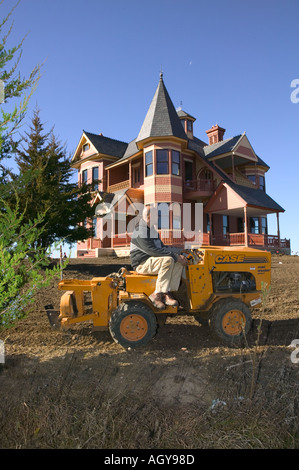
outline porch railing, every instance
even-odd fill
[[[210,241],[210,238],[208,233],[189,232],[176,229],[159,229],[160,238],[165,245],[182,246],[186,242],[195,243],[193,244],[209,245]],[[113,239],[113,246],[125,246],[130,244],[132,233],[123,233],[121,234],[114,234]]]
[[[206,246],[210,244],[216,246],[245,246],[245,233],[228,233],[224,235],[215,235],[211,236],[210,233],[203,233],[170,229],[163,229],[159,231],[161,239],[165,245],[182,246],[185,242],[188,243]],[[285,248],[290,248],[290,239],[279,239],[279,237],[274,235],[258,234],[254,234],[248,233],[248,245],[252,247],[263,247],[272,249]],[[105,239],[102,241],[98,239],[91,239],[89,248],[106,247],[110,246],[116,247],[123,246],[127,246],[130,244],[132,233],[123,233],[121,234],[114,234],[111,246],[110,244],[110,239]]]
[[[125,180],[125,181],[120,182],[109,186],[107,190],[108,192],[113,193],[120,190],[126,189],[130,187],[130,184],[129,180]]]
[[[279,240],[278,236],[266,235],[265,236],[265,240],[267,244],[266,246],[276,248],[290,248],[290,239],[281,239]]]
[[[184,231],[184,242],[189,243],[191,243],[201,245],[210,245],[210,235],[209,233],[197,232],[190,232]]]
[[[187,191],[196,191],[211,192],[215,190],[216,184],[214,180],[210,179],[197,179],[195,180],[189,180],[184,182],[184,190]]]
[[[130,244],[132,233],[124,233],[120,234],[114,234],[112,242],[114,247],[122,246],[126,246]]]
[[[248,236],[248,246],[256,246],[270,248],[290,248],[290,239],[281,239],[276,235],[259,234],[255,234],[249,233]],[[240,245],[243,246],[245,245],[245,232],[239,233],[233,233],[227,234],[229,239],[229,245],[232,246]],[[227,243],[227,237],[225,241]]]
[[[159,230],[159,232],[161,239],[165,245],[182,245],[184,241],[183,239],[183,235],[181,230],[167,230],[161,229],[163,230]],[[125,246],[130,244],[132,233],[123,233],[121,234],[115,234],[113,237],[113,246]]]

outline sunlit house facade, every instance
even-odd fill
[[[98,256],[104,252],[114,251],[123,253],[128,249],[133,226],[144,203],[157,206],[159,211],[159,231],[165,244],[180,246],[202,245],[251,246],[263,249],[290,251],[290,240],[280,239],[279,214],[285,210],[267,194],[265,176],[270,167],[254,152],[246,133],[224,139],[225,129],[216,124],[206,131],[206,143],[194,135],[194,123],[197,119],[181,109],[175,109],[167,90],[161,73],[156,91],[136,139],[128,143],[83,131],[72,161],[72,166],[78,170],[78,182],[94,182],[94,193],[95,219],[87,222],[94,225],[94,237],[77,244],[77,256]],[[277,215],[277,234],[268,234],[267,214]]]

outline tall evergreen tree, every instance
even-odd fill
[[[70,158],[66,156],[66,150],[57,139],[53,131],[48,133],[44,131],[44,126],[41,121],[39,110],[35,110],[30,127],[30,131],[26,133],[22,140],[22,146],[16,150],[16,161],[20,174],[12,176],[13,187],[19,198],[20,213],[22,213],[25,222],[36,219],[39,214],[45,214],[44,229],[40,237],[36,242],[36,246],[46,249],[57,241],[63,239],[70,244],[78,240],[83,240],[91,236],[92,228],[87,229],[83,222],[87,219],[91,219],[94,215],[94,209],[91,204],[92,196],[90,185],[85,184],[79,187],[77,182],[72,182],[74,172],[70,163]],[[10,204],[14,204],[14,193],[10,194]]]
[[[4,158],[10,157],[17,143],[12,141],[11,137],[20,126],[24,118],[29,100],[36,87],[40,77],[40,65],[36,66],[27,78],[20,75],[17,71],[21,57],[24,38],[15,46],[7,49],[7,42],[12,30],[13,23],[11,19],[13,12],[20,2],[20,0],[10,11],[5,18],[0,20],[0,86],[4,88],[4,99],[1,105],[0,130],[0,162]],[[0,179],[0,183],[5,182],[6,168],[0,163]],[[9,109],[6,104],[13,102],[13,107]],[[0,0],[0,7],[4,2],[4,0]],[[16,98],[21,98],[18,104]]]
[[[11,156],[18,142],[10,140],[20,126],[25,115],[29,100],[38,83],[40,66],[35,67],[29,77],[23,79],[17,71],[22,51],[23,40],[17,45],[11,48],[7,48],[7,41],[12,30],[11,18],[14,10],[19,3],[19,1],[5,17],[0,19],[0,89],[1,93],[0,132],[0,274],[0,328],[9,326],[24,315],[29,303],[33,302],[36,291],[43,286],[59,273],[59,269],[55,268],[50,270],[46,269],[49,264],[48,256],[43,249],[32,250],[32,247],[38,245],[36,241],[41,238],[44,227],[44,219],[42,213],[37,217],[27,222],[24,220],[23,213],[19,209],[19,198],[16,192],[8,182],[9,171],[3,163],[4,159]],[[7,194],[13,193],[14,205],[8,205]],[[27,182],[31,181],[26,171]],[[0,0],[0,8],[3,4],[5,0]],[[4,86],[4,97],[2,96],[3,84]],[[17,186],[15,181],[13,186]]]

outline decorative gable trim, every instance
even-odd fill
[[[219,213],[235,209],[244,207],[246,205],[246,201],[239,195],[226,183],[222,182],[218,187],[211,198],[208,202],[204,209],[204,212],[209,213],[207,212]]]
[[[246,135],[244,133],[241,138],[236,144],[232,150],[234,155],[237,155],[247,159],[251,161],[257,162],[258,158],[253,149]]]
[[[83,132],[74,154],[71,161],[75,162],[82,159],[82,157],[85,158],[85,153],[86,153],[86,157],[90,157],[90,156],[98,153],[97,150],[85,133]],[[89,150],[86,152],[83,152],[83,147],[87,142],[89,145]]]

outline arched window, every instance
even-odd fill
[[[211,171],[209,169],[205,168],[201,170],[200,171],[198,175],[198,179],[207,180],[211,180],[213,179],[213,175]]]
[[[175,230],[180,230],[181,228],[181,207],[179,203],[175,202],[171,204],[172,216],[172,228]]]
[[[157,208],[158,210],[158,229],[167,229],[167,231],[170,227],[170,223],[169,216],[170,213],[169,208],[169,203],[159,203]]]
[[[204,168],[199,172],[198,177],[198,185],[200,190],[203,190],[208,191],[213,189],[213,174],[209,169],[205,168]]]

